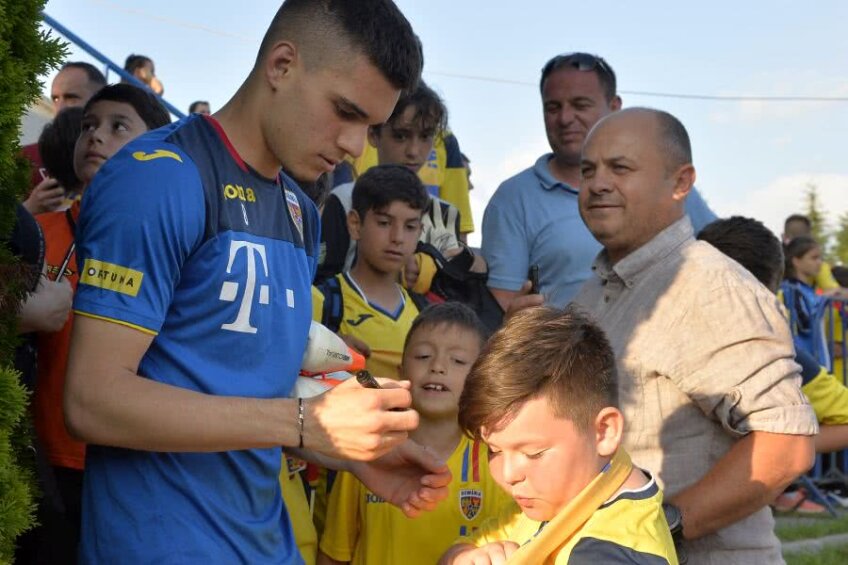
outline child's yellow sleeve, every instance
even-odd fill
[[[294,467],[293,460],[284,454],[281,471],[279,477],[282,495],[292,528],[295,542],[306,565],[315,565],[317,557],[318,540],[316,531],[311,517],[304,487],[299,473]]]
[[[313,285],[311,289],[312,320],[319,322],[322,320],[323,309],[324,305],[324,297],[320,290]]]
[[[320,550],[334,560],[346,562],[352,561],[360,533],[360,519],[359,506],[364,496],[364,487],[355,476],[347,472],[339,472],[336,478],[329,496],[325,525],[320,544]]]
[[[802,386],[802,391],[807,397],[816,414],[818,422],[825,425],[835,425],[848,424],[848,389],[836,378],[822,367],[818,375],[809,382]]]
[[[840,288],[840,286],[833,275],[830,264],[827,262],[823,262],[818,274],[815,279],[815,286],[824,291],[832,290]]]
[[[440,198],[453,204],[460,211],[460,233],[469,233],[475,231],[470,203],[470,199],[467,170],[462,159],[460,148],[455,136],[447,131],[444,136],[445,166],[443,180],[439,192]]]

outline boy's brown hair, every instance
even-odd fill
[[[606,407],[618,407],[617,375],[613,351],[604,333],[589,317],[572,305],[564,309],[545,307],[530,308],[517,313],[490,339],[468,376],[459,404],[459,424],[472,438],[481,439],[484,427],[490,433],[507,425],[526,402],[538,397],[547,397],[556,416],[570,420],[582,431],[590,428],[600,410]]]
[[[488,337],[488,332],[475,312],[465,304],[453,301],[449,301],[444,303],[430,304],[420,312],[413,322],[406,336],[404,344],[405,351],[413,335],[418,331],[424,328],[429,328],[437,326],[456,327],[471,332],[478,338],[480,347],[483,347]]]

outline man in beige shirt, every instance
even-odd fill
[[[818,432],[815,417],[801,391],[791,336],[773,295],[740,266],[705,243],[694,241],[691,224],[684,214],[684,201],[696,178],[688,136],[680,121],[665,112],[634,107],[606,117],[593,128],[583,149],[580,213],[588,228],[604,247],[593,265],[594,276],[581,290],[576,301],[591,312],[608,334],[619,363],[621,404],[627,424],[624,443],[636,464],[656,474],[672,507],[668,513],[683,515],[678,547],[690,564],[745,564],[782,563],[780,545],[773,533],[774,522],[767,505],[786,485],[813,464],[813,435]]]

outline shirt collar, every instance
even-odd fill
[[[553,153],[548,153],[541,156],[534,165],[533,170],[543,189],[551,191],[556,188],[562,189],[574,194],[578,193],[577,189],[555,178],[550,171],[549,162],[553,157]]]
[[[688,215],[684,215],[684,217],[670,225],[648,242],[624,258],[614,265],[610,264],[606,250],[602,250],[593,263],[592,270],[606,282],[617,277],[629,288],[634,285],[639,275],[662,261],[676,249],[694,237],[694,231]]]

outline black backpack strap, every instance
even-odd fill
[[[425,308],[431,304],[424,295],[407,290],[407,294],[409,295],[410,299],[419,311],[420,312]]]
[[[336,277],[331,277],[316,286],[323,296],[324,300],[321,318],[321,323],[332,331],[337,333],[339,331],[343,316],[343,298],[339,279]]]

